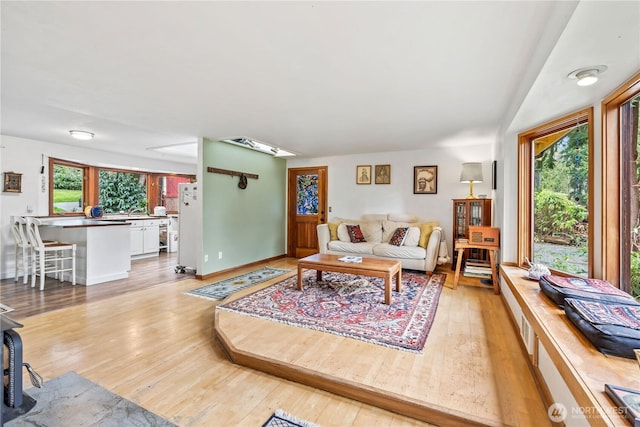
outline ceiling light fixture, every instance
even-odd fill
[[[582,68],[574,71],[569,74],[567,78],[573,79],[577,79],[577,84],[580,86],[588,86],[592,85],[598,81],[598,75],[602,73],[607,70],[607,66],[603,65],[594,66]]]
[[[87,131],[75,130],[70,130],[69,132],[72,137],[76,139],[83,140],[89,140],[93,139],[94,135],[95,134]]]

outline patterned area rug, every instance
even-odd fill
[[[262,427],[321,427],[314,423],[300,419],[289,414],[285,412],[281,409],[277,409],[275,413],[264,423]]]
[[[397,293],[393,285],[392,305],[384,305],[384,279],[364,277],[340,273],[323,273],[323,281],[317,283],[315,271],[307,271],[304,276],[304,292],[297,291],[297,276],[293,276],[261,290],[217,307],[217,309],[230,311],[307,328],[328,332],[412,352],[421,352],[432,324],[445,280],[447,274],[434,274],[427,278],[424,274],[402,272],[402,293]]]
[[[268,267],[228,279],[217,282],[186,292],[184,294],[212,300],[218,300],[226,298],[229,295],[240,290],[271,279],[290,271],[291,270],[271,268]]]
[[[6,423],[5,427],[32,426],[61,427],[75,426],[73,427],[91,426],[174,427],[176,425],[126,399],[111,392],[73,372],[69,372],[61,376],[45,382],[42,388],[31,388],[25,392],[37,401],[36,405],[27,413]]]

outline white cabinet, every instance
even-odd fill
[[[159,252],[159,227],[161,220],[132,220],[130,230],[131,235],[130,248],[130,255],[134,257],[157,256]]]
[[[131,256],[143,254],[144,238],[144,232],[143,227],[139,226],[134,226],[132,225],[130,229],[131,236],[130,245],[130,252]]]

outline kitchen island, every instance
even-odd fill
[[[131,269],[130,246],[130,223],[124,220],[120,221],[103,221],[94,219],[46,217],[48,218],[38,218],[41,222],[40,231],[42,238],[76,244],[77,248],[76,257],[76,282],[87,286],[120,279],[128,278]]]

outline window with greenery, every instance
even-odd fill
[[[135,212],[145,214],[152,213],[155,206],[165,206],[167,213],[178,213],[178,183],[195,182],[195,175],[165,174],[115,169],[98,168],[90,165],[85,165],[54,158],[49,158],[50,184],[50,215],[82,215],[86,206],[101,205],[105,213]]]
[[[602,264],[603,278],[618,285],[622,289],[636,296],[640,296],[640,203],[639,198],[640,178],[638,152],[640,148],[640,131],[638,127],[640,95],[640,74],[637,74],[604,100],[602,108],[603,114],[603,161],[602,165],[603,175],[603,219]]]
[[[584,124],[534,139],[534,187],[533,196],[534,200],[533,219],[533,262],[544,264],[553,269],[580,276],[586,276],[588,272],[588,173],[589,169],[588,140],[588,125]]]
[[[69,162],[64,162],[60,161],[50,165],[50,173],[52,186],[50,194],[50,210],[53,214],[82,213],[85,205],[86,194],[85,193],[86,167]]]
[[[520,263],[528,258],[533,262],[546,264],[552,271],[579,276],[589,276],[592,269],[592,226],[589,221],[591,209],[592,132],[591,127],[592,110],[588,109],[541,126],[520,135],[519,166],[520,191],[519,196],[519,222],[521,231],[518,244]]]
[[[130,213],[137,212],[146,214],[148,209],[147,188],[146,184],[147,174],[143,173],[136,173],[113,170],[100,169],[98,172],[99,176],[98,185],[98,203],[103,209],[104,213]]]

